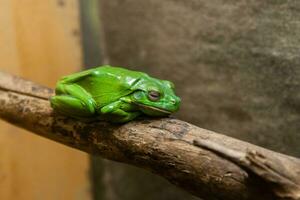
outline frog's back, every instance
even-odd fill
[[[148,75],[142,72],[135,71],[126,69],[125,68],[117,67],[113,67],[108,65],[104,65],[106,66],[103,66],[95,68],[93,69],[95,70],[94,73],[104,74],[108,74],[121,77],[130,77],[134,79],[148,76]]]
[[[142,72],[141,72],[130,70],[123,68],[117,67],[113,67],[108,65],[104,65],[106,66],[103,66],[92,69],[91,76],[89,77],[97,77],[97,81],[98,79],[100,84],[103,81],[107,82],[108,80],[112,82],[111,83],[119,84],[123,86],[127,86],[130,87],[137,79],[149,77],[148,75]]]
[[[86,91],[90,93],[95,100],[99,105],[101,107],[131,93],[131,87],[136,81],[142,77],[148,76],[147,74],[140,72],[128,70],[123,68],[107,66],[103,66],[87,70],[91,72],[82,79],[81,79],[76,83],[86,89]]]

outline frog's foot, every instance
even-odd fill
[[[124,123],[132,120],[141,114],[141,112],[137,111],[132,111],[134,110],[134,106],[133,108],[132,105],[125,103],[121,101],[116,101],[101,108],[98,112],[99,113],[102,115],[105,120],[116,123]]]
[[[90,107],[91,106],[86,106],[85,103],[78,99],[74,97],[66,95],[59,95],[51,97],[50,101],[51,103],[51,107],[55,110],[63,114],[70,116],[70,117],[81,118],[91,117],[95,115],[95,110]]]

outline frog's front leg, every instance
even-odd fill
[[[131,101],[129,97],[122,97],[122,98],[105,106],[100,109],[100,113],[105,114],[111,113],[117,111],[119,109],[123,110],[124,111],[130,112],[135,111],[137,110],[135,106],[131,103]]]
[[[135,109],[135,106],[127,103],[122,100],[121,100],[114,102],[105,106],[101,108],[100,112],[106,116],[107,120],[117,123],[124,123],[132,120],[141,114],[140,112]]]
[[[95,105],[96,105],[90,94],[85,91],[84,89],[77,85],[73,84],[58,84],[56,88],[56,96],[51,97],[50,102],[51,100],[51,104],[54,109],[70,116],[77,117],[89,117],[94,115],[95,113]]]

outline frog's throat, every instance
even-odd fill
[[[161,112],[169,115],[169,114],[173,113],[172,112],[162,109],[155,107],[148,106],[143,104],[140,104],[136,103],[136,105],[138,105],[140,107],[147,109]]]

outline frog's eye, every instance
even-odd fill
[[[160,98],[161,94],[157,91],[152,90],[148,92],[148,98],[152,101],[158,101]]]

